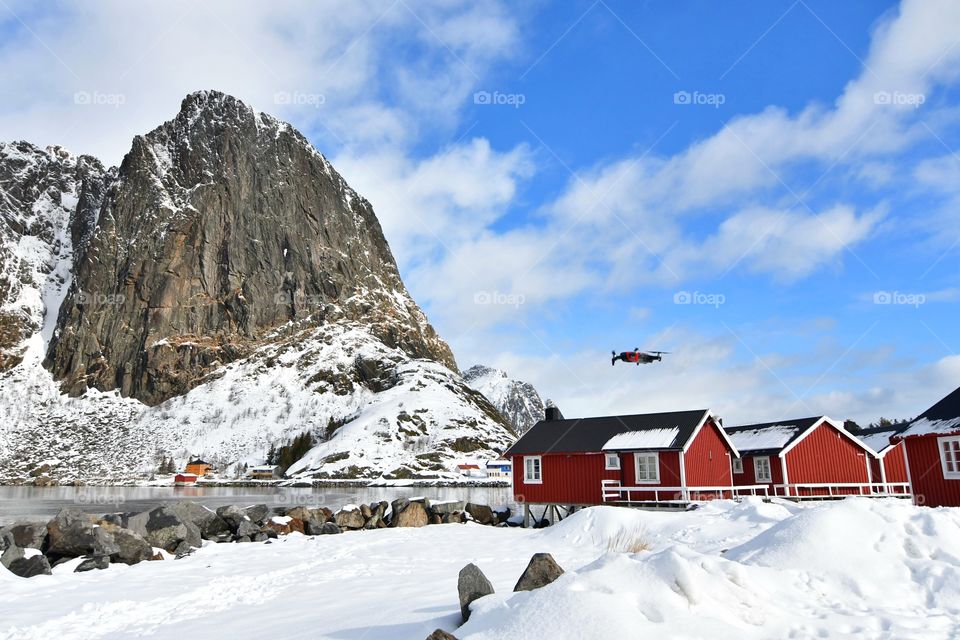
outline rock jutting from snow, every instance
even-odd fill
[[[494,589],[489,580],[477,566],[471,563],[461,569],[458,576],[458,590],[460,606],[463,622],[467,621],[470,616],[470,604],[480,598],[494,593]]]
[[[532,556],[527,566],[514,587],[514,592],[534,590],[551,583],[561,576],[564,572],[549,553],[537,553]]]

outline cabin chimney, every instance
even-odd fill
[[[547,406],[545,409],[545,421],[554,421],[563,420],[564,418],[558,407],[554,406]]]

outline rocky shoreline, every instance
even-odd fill
[[[0,565],[22,578],[50,574],[53,567],[78,558],[83,560],[74,568],[77,572],[108,568],[110,564],[136,564],[140,562],[183,558],[205,543],[269,543],[280,536],[295,534],[313,536],[392,527],[420,527],[429,525],[473,522],[490,526],[520,526],[520,519],[513,516],[508,508],[494,509],[486,505],[453,501],[432,502],[426,498],[400,498],[391,502],[383,501],[346,505],[335,512],[326,507],[268,507],[265,503],[248,506],[226,505],[213,510],[195,502],[184,501],[158,506],[143,512],[109,513],[97,516],[73,507],[63,509],[47,523],[18,522],[0,529]]]
[[[191,485],[195,487],[258,487],[305,488],[342,487],[346,488],[369,487],[379,488],[394,487],[451,488],[467,488],[476,487],[505,488],[511,486],[511,481],[504,479],[484,479],[454,480],[439,478],[409,479],[398,480],[381,478],[377,479],[347,479],[325,480],[321,479],[299,480],[295,479],[255,480],[202,479]],[[85,481],[72,479],[58,480],[42,477],[38,483],[38,478],[0,478],[0,486],[29,487],[45,488],[50,487],[174,487],[173,480],[159,484],[155,481],[138,478],[111,478],[100,481]]]

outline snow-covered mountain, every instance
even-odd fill
[[[533,386],[529,383],[512,378],[504,371],[482,365],[475,365],[463,373],[464,379],[468,385],[484,395],[509,422],[518,433],[523,433],[543,418],[547,405]]]
[[[309,430],[319,444],[292,472],[320,477],[408,476],[447,469],[464,456],[493,457],[516,437],[510,426],[486,398],[463,382],[449,348],[407,293],[371,205],[349,187],[327,160],[290,126],[218,91],[188,95],[175,119],[136,139],[119,169],[105,169],[94,159],[20,143],[0,145],[0,404],[0,479],[17,479],[45,463],[58,478],[115,478],[150,472],[159,457],[199,455],[227,464],[261,461],[268,448]]]

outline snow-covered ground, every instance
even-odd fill
[[[502,529],[473,525],[435,525],[420,529],[394,529],[307,538],[296,534],[271,544],[208,545],[190,557],[76,575],[68,564],[47,575],[26,580],[0,573],[0,638],[240,637],[329,638],[424,638],[438,626],[461,638],[802,638],[825,637],[890,638],[954,638],[960,634],[960,509],[924,509],[894,500],[851,499],[815,505],[716,502],[687,513],[656,513],[608,507],[590,508],[545,530]],[[457,573],[467,561],[479,565],[498,592],[475,603],[471,620],[458,630]],[[514,595],[511,590],[533,552],[549,551],[568,572],[550,586]]]

